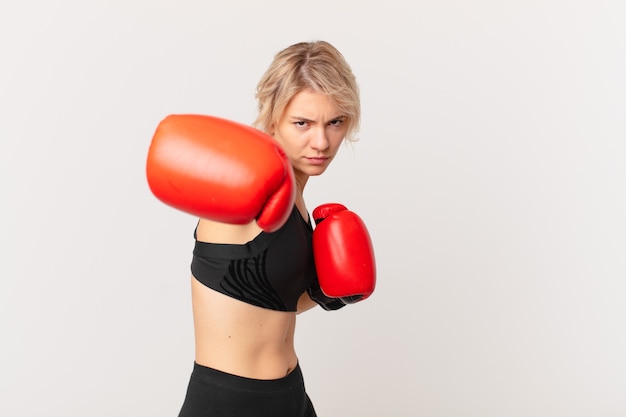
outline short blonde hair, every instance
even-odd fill
[[[258,116],[253,126],[267,133],[277,123],[292,98],[303,89],[310,88],[315,91],[327,94],[333,103],[347,119],[348,128],[345,139],[351,141],[357,140],[356,135],[359,129],[361,112],[359,87],[349,65],[341,53],[330,43],[323,41],[299,42],[286,48],[276,54],[274,59],[257,85],[256,97],[258,101]]]

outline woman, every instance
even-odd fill
[[[200,215],[195,234],[196,241],[191,267],[191,282],[196,351],[194,366],[187,392],[179,417],[213,416],[300,417],[317,415],[305,389],[294,346],[296,315],[320,304],[325,310],[334,310],[367,297],[374,290],[373,254],[367,233],[362,224],[360,234],[349,238],[365,258],[371,258],[367,274],[359,274],[357,289],[351,281],[341,283],[342,268],[349,274],[361,266],[352,267],[340,259],[330,259],[335,251],[324,248],[334,243],[336,231],[320,232],[320,256],[313,253],[313,227],[303,197],[303,191],[310,176],[321,175],[331,163],[344,140],[353,140],[360,121],[359,92],[355,77],[340,52],[326,41],[297,43],[279,52],[258,84],[257,93],[259,112],[255,127],[278,144],[282,155],[290,170],[277,187],[284,191],[268,191],[266,165],[252,175],[264,178],[245,190],[232,193],[236,203],[230,202],[217,216],[212,209],[210,215]],[[258,218],[245,221],[228,217],[251,199],[265,200],[265,194],[279,194],[287,208],[273,226],[264,226]],[[230,158],[252,157],[248,166],[261,160],[265,165],[272,158],[263,149],[251,149],[247,131],[241,134],[246,139],[227,152]],[[212,175],[221,177],[218,191],[212,190],[202,196],[204,202],[214,195],[219,200],[219,192],[235,175],[221,172]],[[330,291],[320,289],[316,269],[329,269]],[[165,177],[170,184],[174,175],[151,169],[158,157],[149,158],[148,178]],[[182,208],[179,204],[159,195],[158,186],[151,184],[154,193],[167,203]],[[333,205],[318,216],[331,218],[338,205]],[[234,141],[240,134],[229,134],[228,141],[217,141],[216,146]],[[286,172],[279,163],[271,168],[271,172]],[[259,188],[264,192],[262,197],[252,196]],[[341,288],[333,293],[332,288],[338,281]],[[189,153],[194,155],[205,152],[204,148]],[[182,207],[186,212],[195,213],[192,209]],[[214,128],[206,125],[203,132]],[[347,212],[341,205],[338,211]]]

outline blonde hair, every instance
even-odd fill
[[[303,89],[310,88],[315,91],[327,94],[335,106],[346,116],[348,128],[345,139],[349,141],[357,141],[356,134],[359,128],[361,115],[359,89],[356,79],[349,65],[341,53],[329,43],[324,41],[298,42],[275,54],[274,59],[257,85],[256,98],[258,102],[258,116],[253,126],[268,133],[273,124],[277,123],[292,98]]]

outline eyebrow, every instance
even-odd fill
[[[317,122],[314,120],[310,119],[306,117],[294,116],[290,116],[290,117],[292,120],[296,120],[310,122]],[[331,118],[324,123],[327,123],[331,121],[345,119],[348,117],[345,115],[340,115]]]

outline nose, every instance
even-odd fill
[[[311,142],[311,146],[315,149],[319,151],[323,151],[329,148],[330,142],[327,136],[325,129],[320,127],[313,132],[313,136]]]

